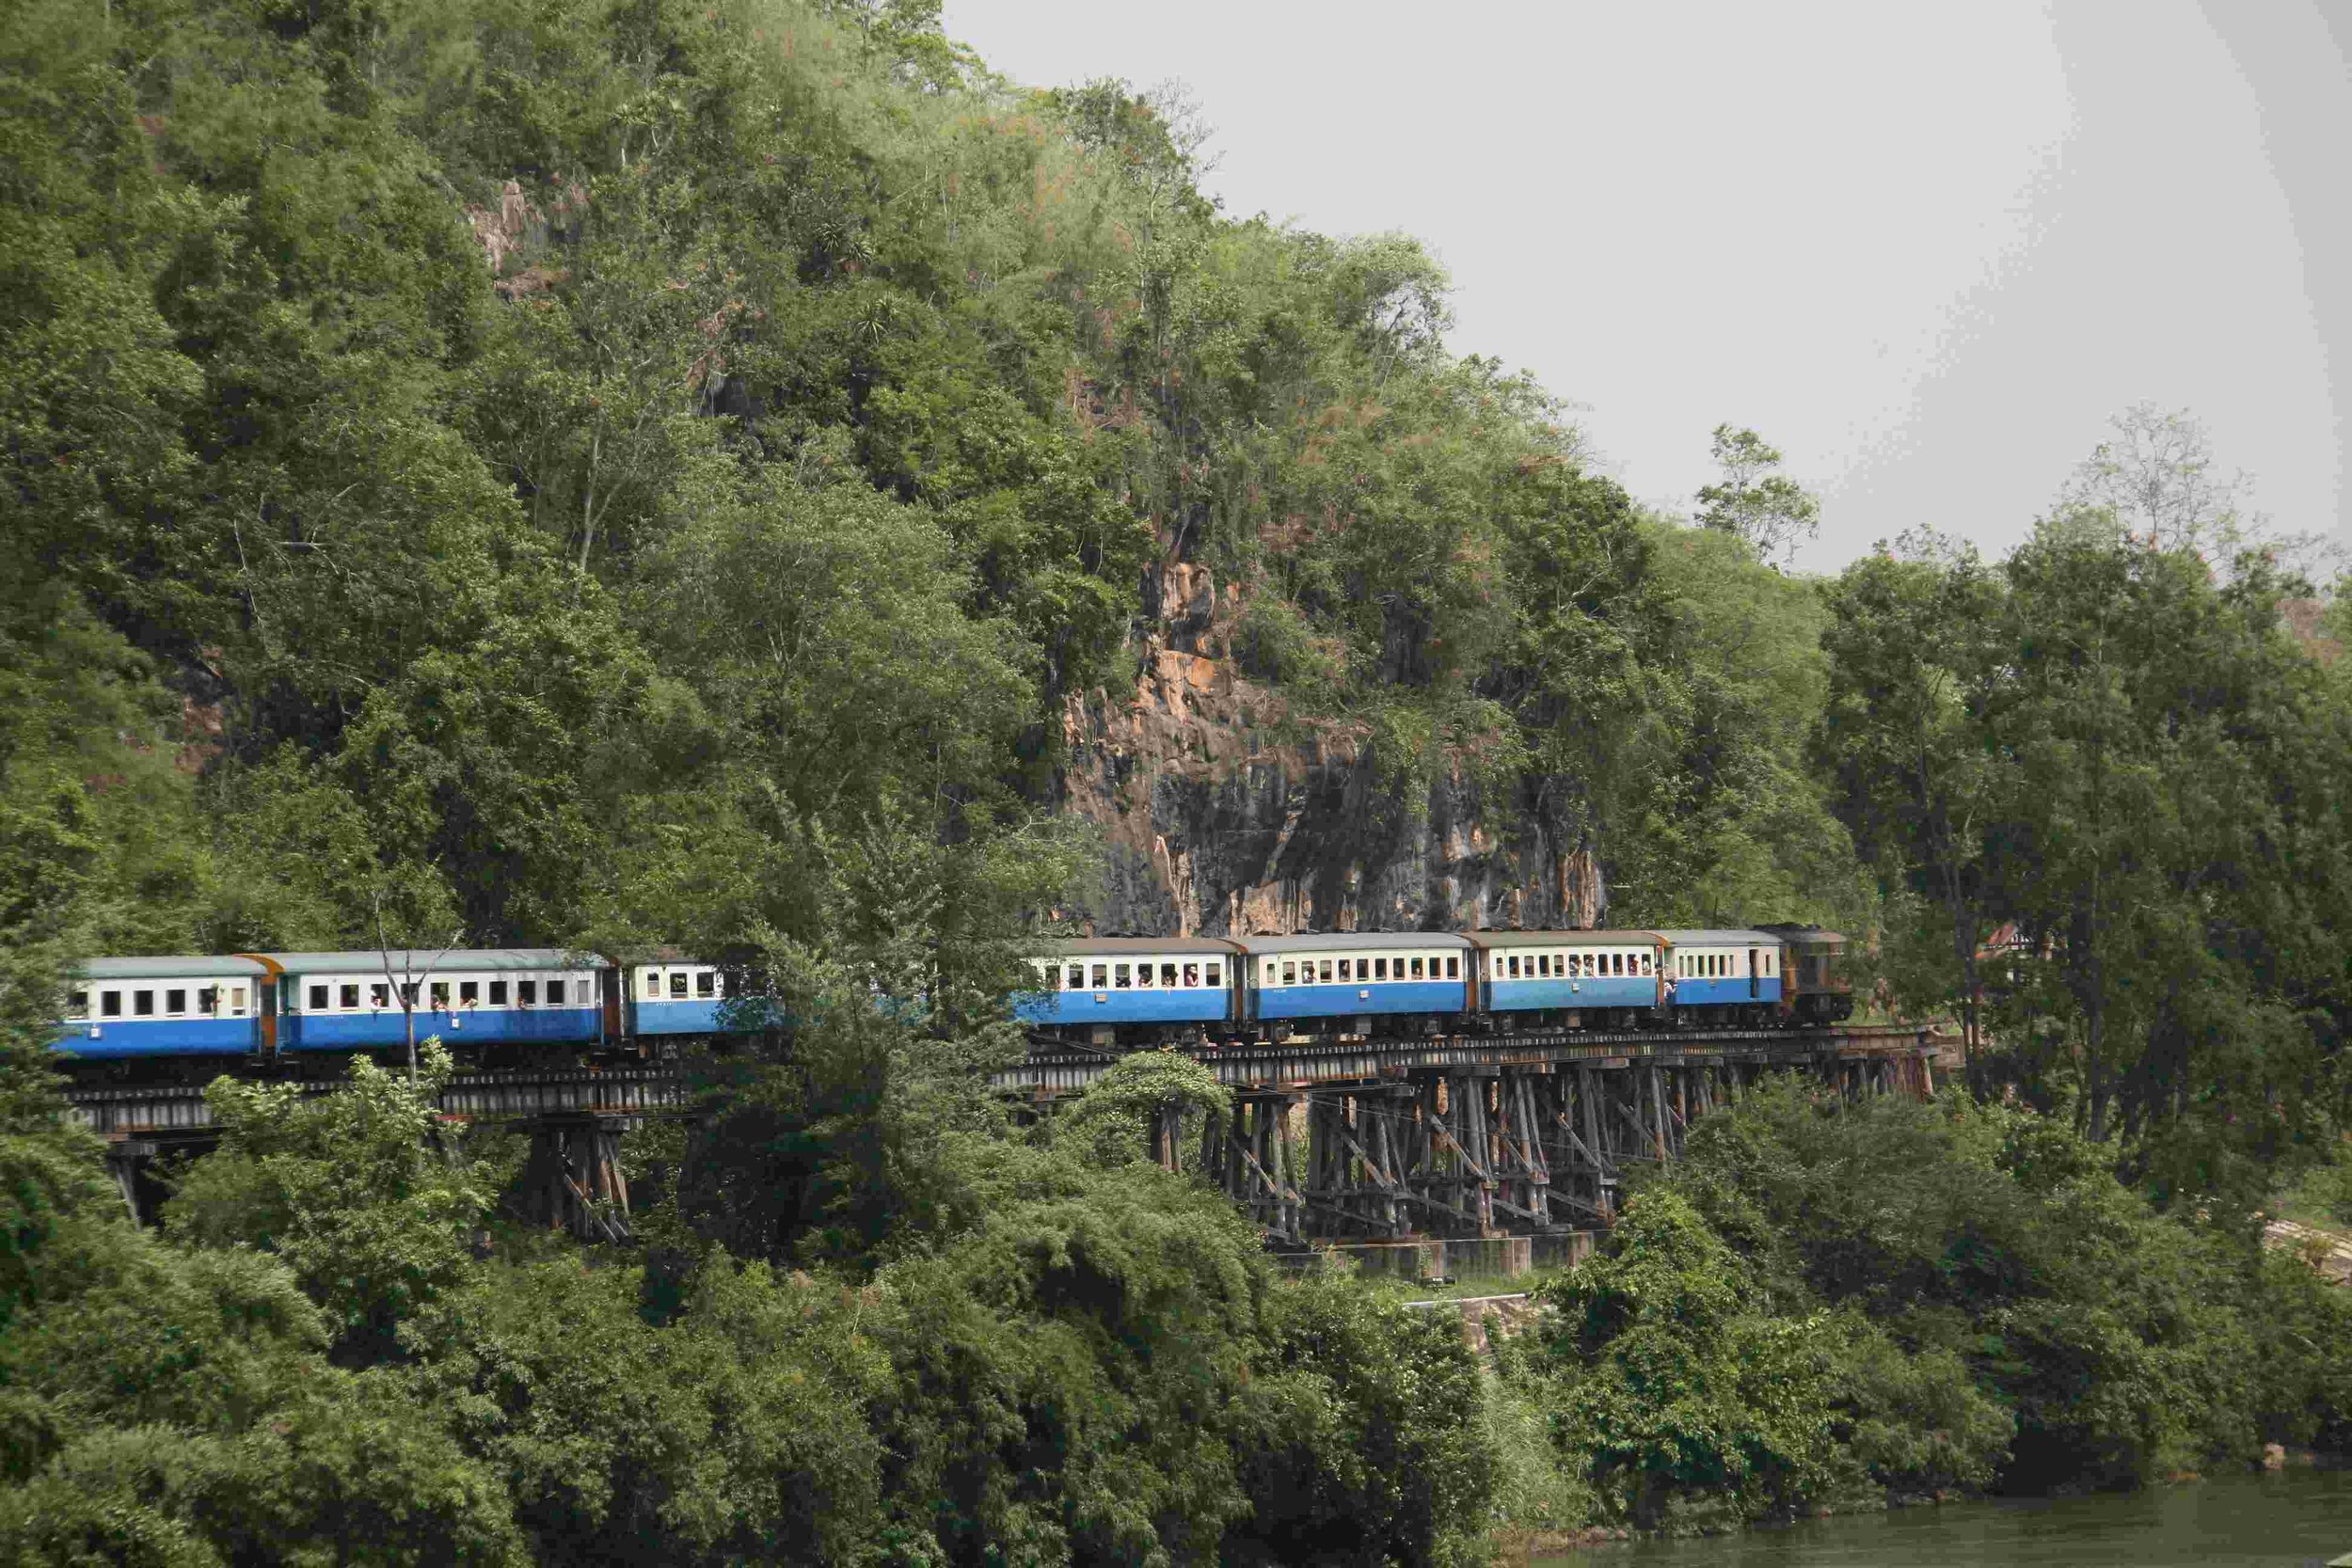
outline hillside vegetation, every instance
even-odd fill
[[[1409,238],[1329,238],[1216,209],[1182,105],[1112,82],[1035,92],[995,77],[910,0],[17,0],[0,25],[0,1557],[21,1561],[1446,1562],[1474,1559],[1502,1509],[1694,1526],[1932,1489],[2127,1482],[2345,1432],[2340,1304],[2256,1255],[2251,1219],[2278,1180],[2341,1184],[2352,724],[2344,610],[2253,547],[2186,470],[2106,452],[2004,562],[1918,534],[1823,583],[1771,565],[1812,511],[1753,432],[1716,432],[1724,476],[1690,522],[1636,508],[1530,379],[1445,348],[1446,278]],[[1093,914],[1110,856],[1070,783],[1089,714],[1132,703],[1180,633],[1247,731],[1218,755],[1341,754],[1370,836],[1462,798],[1620,926],[1820,919],[1848,928],[1872,1005],[1965,1020],[1973,1099],[1837,1117],[1791,1094],[1710,1125],[1496,1382],[1445,1325],[1341,1281],[1283,1282],[1222,1198],[1145,1159],[1140,1105],[1222,1105],[1210,1075],[1172,1057],[1126,1062],[1064,1117],[1021,1122],[980,1085],[1021,1041],[1003,1002],[1030,932]],[[512,1222],[513,1144],[437,1122],[420,1085],[360,1063],[339,1099],[216,1084],[222,1149],[176,1170],[161,1230],[137,1230],[56,1100],[46,1048],[66,963],[82,955],[448,943],[640,950],[669,942],[740,968],[802,1022],[698,1066],[701,1115],[631,1136],[636,1246],[590,1251]]]

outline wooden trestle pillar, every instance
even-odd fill
[[[1201,1132],[1200,1170],[1279,1240],[1298,1243],[1313,1238],[1394,1239],[1431,1233],[1479,1236],[1614,1223],[1625,1165],[1677,1158],[1693,1121],[1737,1098],[1759,1068],[1723,1057],[1692,1057],[1670,1061],[1597,1058],[1585,1062],[1448,1067],[1340,1085],[1241,1091],[1230,1119],[1212,1119]],[[1893,1063],[1840,1069],[1851,1092],[1907,1087]],[[1154,1158],[1174,1168],[1179,1125],[1165,1114],[1151,1128]]]
[[[628,1241],[629,1195],[618,1147],[628,1122],[624,1118],[590,1117],[542,1120],[533,1125],[521,1189],[534,1221],[557,1228],[567,1228],[582,1241],[618,1243]]]
[[[1293,1242],[1304,1241],[1304,1196],[1293,1179],[1289,1113],[1300,1096],[1279,1091],[1269,1093],[1248,1092],[1236,1095],[1230,1118],[1210,1117],[1204,1126],[1200,1173],[1218,1185],[1275,1239]]]
[[[1887,1093],[1931,1095],[1933,1081],[1924,1037],[1900,1051],[1721,1050],[1698,1042],[1595,1041],[1600,1049],[1558,1055],[1474,1041],[1400,1045],[1396,1066],[1365,1061],[1360,1077],[1313,1078],[1314,1062],[1271,1061],[1265,1081],[1232,1073],[1232,1057],[1218,1059],[1234,1095],[1231,1114],[1204,1118],[1197,1168],[1280,1244],[1297,1246],[1320,1239],[1373,1241],[1585,1229],[1615,1223],[1627,1169],[1678,1159],[1693,1125],[1773,1071],[1812,1071],[1848,1099]],[[1184,1127],[1180,1107],[1155,1111],[1148,1130],[1152,1157],[1168,1169],[1181,1169]]]

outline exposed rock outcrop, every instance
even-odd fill
[[[1401,804],[1381,779],[1361,729],[1338,721],[1297,719],[1278,693],[1249,680],[1233,661],[1227,634],[1240,599],[1199,565],[1179,562],[1162,570],[1146,605],[1155,615],[1141,674],[1133,691],[1072,694],[1063,706],[1066,764],[1059,782],[1062,808],[1103,826],[1109,842],[1108,871],[1089,923],[1096,934],[1214,935],[1331,930],[1456,929],[1597,925],[1607,897],[1592,854],[1524,800],[1494,801],[1459,774],[1439,778],[1422,801]]]

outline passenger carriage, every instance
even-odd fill
[[[736,988],[720,966],[690,960],[671,948],[646,960],[623,967],[619,973],[624,990],[625,1032],[631,1037],[669,1037],[723,1033],[725,1004],[736,994]]]
[[[1247,956],[1241,1015],[1261,1037],[1278,1038],[1295,1035],[1368,1035],[1380,1028],[1420,1032],[1458,1029],[1471,1006],[1475,950],[1466,936],[1440,932],[1311,934],[1234,938]]]
[[[1781,938],[1769,931],[1751,929],[1667,930],[1658,933],[1667,946],[1666,961],[1671,987],[1670,1002],[1678,1023],[1695,1026],[1770,1023],[1779,1018],[1783,990]]]
[[[268,974],[258,961],[233,955],[94,958],[81,963],[69,986],[66,1014],[54,1043],[58,1051],[90,1061],[159,1056],[248,1055],[262,1050],[262,1003]]]
[[[1656,932],[1629,930],[1487,931],[1468,933],[1479,952],[1479,980],[1483,1007],[1492,1024],[1506,1031],[1547,1027],[1620,1028],[1656,1021],[1664,1004],[1663,942]]]
[[[244,954],[268,971],[275,989],[274,1040],[264,1048],[285,1054],[404,1047],[409,1037],[407,1011],[414,1006],[416,1039],[438,1036],[453,1051],[468,1044],[596,1044],[617,1033],[617,1019],[609,1021],[597,980],[608,966],[602,958],[550,949],[452,950],[436,961],[425,952],[402,953],[389,966],[373,952]]]
[[[1021,1022],[1041,1033],[1097,1045],[1228,1038],[1237,1022],[1232,990],[1241,955],[1236,942],[1218,939],[1103,937],[1061,940],[1045,944],[1049,951],[1030,961],[1039,984],[1013,996],[1013,1014]]]

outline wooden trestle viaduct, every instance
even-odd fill
[[[1565,1034],[1298,1042],[1193,1052],[1234,1095],[1231,1116],[1212,1118],[1162,1112],[1151,1132],[1155,1156],[1170,1168],[1190,1164],[1218,1185],[1279,1244],[1555,1232],[1608,1226],[1628,1167],[1676,1158],[1691,1123],[1772,1072],[1807,1071],[1846,1094],[1932,1094],[1934,1048],[1927,1029],[1907,1025],[1683,1033]],[[524,1188],[535,1218],[595,1241],[626,1239],[629,1198],[620,1138],[650,1117],[692,1115],[690,1073],[673,1063],[602,1069],[521,1069],[459,1074],[440,1093],[445,1116],[519,1127],[532,1137]],[[107,1140],[117,1178],[135,1214],[150,1207],[142,1171],[168,1149],[206,1145],[215,1133],[199,1085],[79,1085],[68,1090],[77,1117]],[[1092,1053],[1034,1055],[996,1076],[997,1088],[1042,1106],[1085,1088],[1118,1057]]]

